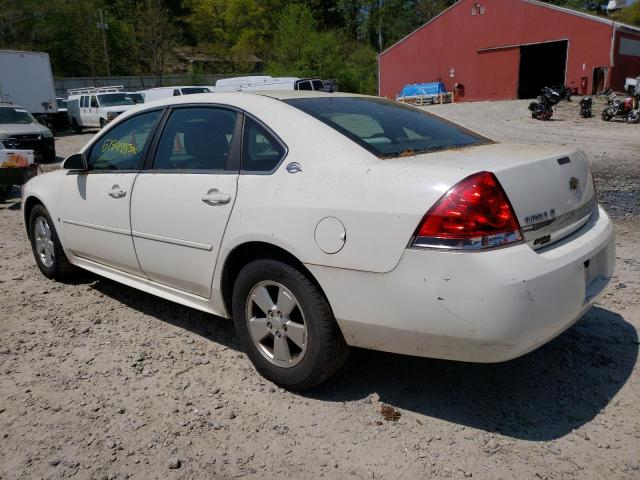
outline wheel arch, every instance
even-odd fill
[[[30,228],[29,221],[31,213],[33,209],[36,205],[45,205],[39,198],[34,195],[30,195],[24,200],[23,207],[24,223],[27,234],[30,238],[31,231],[30,233]]]
[[[225,258],[221,276],[220,287],[220,291],[226,311],[229,315],[233,316],[232,302],[233,290],[236,278],[243,267],[254,260],[263,259],[268,259],[279,260],[289,265],[297,268],[316,286],[327,301],[331,307],[330,302],[323,288],[314,276],[298,258],[287,250],[283,248],[267,242],[257,241],[249,241],[236,246]]]

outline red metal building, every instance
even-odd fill
[[[448,90],[455,92],[455,101],[470,101],[527,98],[535,97],[543,86],[564,84],[576,89],[579,94],[595,94],[609,89],[622,90],[627,76],[640,76],[640,29],[613,21],[607,18],[590,15],[534,0],[461,0],[380,54],[378,60],[379,94],[394,99],[405,84],[443,80]]]

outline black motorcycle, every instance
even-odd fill
[[[558,104],[561,99],[560,93],[552,88],[546,87],[542,89],[542,93],[537,102],[530,102],[528,109],[532,112],[531,114],[532,118],[540,120],[548,120],[552,118],[553,114],[553,107]]]
[[[560,94],[560,98],[562,100],[571,101],[571,97],[573,93],[571,89],[568,87],[564,85],[556,85],[556,86],[549,87]]]
[[[588,118],[592,117],[592,106],[593,102],[591,97],[584,97],[580,100],[579,104],[580,110],[580,116],[584,118]]]

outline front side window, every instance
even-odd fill
[[[173,96],[180,96],[181,94],[180,90],[178,89],[174,89],[173,94]]]
[[[298,90],[314,90],[310,81],[302,81],[298,83]]]
[[[234,137],[237,113],[233,111],[220,108],[194,107],[174,109],[165,126],[156,151],[153,168],[157,170],[224,170],[227,166],[232,143]]]
[[[92,96],[91,99],[91,108],[98,108],[98,102],[95,96]]]
[[[269,172],[276,168],[285,154],[285,149],[268,131],[251,118],[246,117],[243,137],[242,160],[242,170],[246,172]]]
[[[290,99],[284,101],[321,121],[381,158],[388,158],[411,155],[433,151],[492,143],[490,140],[442,118],[403,104],[382,99],[366,97],[329,97]]]
[[[122,122],[107,132],[94,144],[88,157],[89,169],[95,171],[106,171],[135,170],[140,168],[143,153],[155,125],[162,113],[158,110],[138,115]]]
[[[325,88],[325,87],[324,83],[320,80],[313,80],[312,82],[314,90],[319,91]]]

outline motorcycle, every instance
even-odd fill
[[[573,91],[568,87],[564,85],[556,85],[556,86],[549,87],[560,94],[560,98],[562,100],[571,101],[571,97],[573,93]]]
[[[640,114],[638,104],[638,95],[631,96],[621,100],[612,95],[608,100],[608,105],[602,113],[601,116],[604,121],[609,121],[615,117],[623,118],[628,123],[636,123],[640,122]]]
[[[584,97],[580,100],[579,104],[580,110],[580,116],[584,118],[588,118],[592,117],[592,104],[593,102],[591,97]]]
[[[551,88],[544,87],[538,102],[530,102],[528,109],[532,112],[531,114],[532,118],[540,120],[548,120],[552,118],[553,114],[553,107],[559,103],[561,97],[559,92]]]

